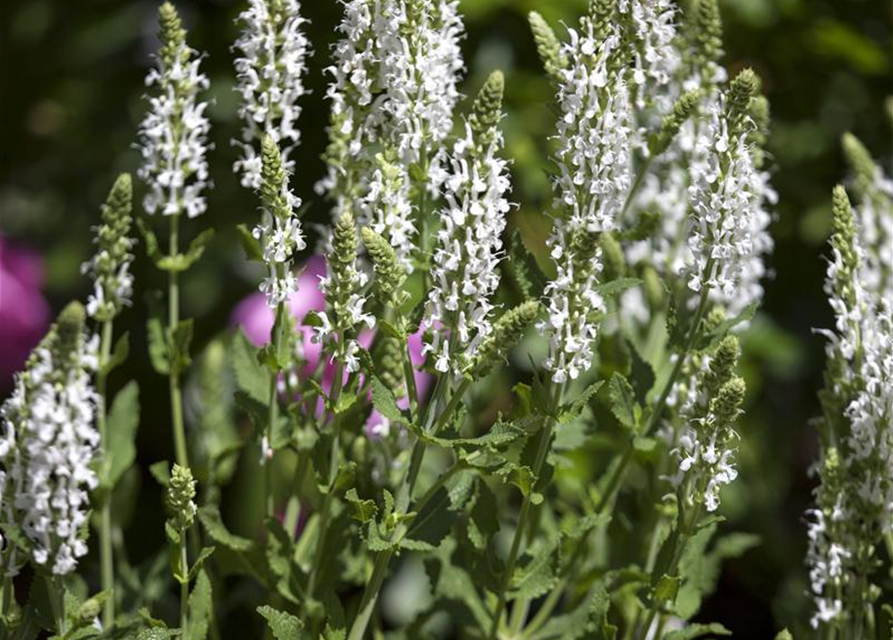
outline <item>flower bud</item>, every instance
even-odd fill
[[[196,493],[196,482],[189,468],[174,464],[167,488],[166,502],[170,517],[170,522],[173,527],[180,531],[187,529],[193,524],[197,509],[194,500]]]
[[[547,73],[553,80],[557,80],[561,71],[567,67],[568,61],[562,52],[560,43],[553,30],[545,20],[538,12],[532,11],[528,16],[530,26],[539,56]]]
[[[385,238],[367,226],[361,230],[363,242],[373,262],[374,276],[373,286],[383,302],[393,302],[393,296],[398,293],[406,277],[405,272],[399,263],[395,251]]]
[[[522,303],[507,312],[494,323],[492,333],[483,340],[476,352],[470,364],[469,370],[479,375],[485,375],[501,360],[505,358],[508,351],[518,343],[527,329],[536,319],[540,310],[540,305],[538,301],[531,300]]]

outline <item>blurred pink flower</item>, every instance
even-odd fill
[[[9,387],[13,374],[21,369],[29,354],[47,331],[50,321],[51,309],[41,291],[44,281],[43,263],[39,255],[31,249],[11,243],[0,234],[0,336],[3,346],[0,350],[0,387]]]
[[[314,255],[305,263],[305,267],[298,279],[298,291],[289,299],[290,311],[295,320],[295,327],[302,327],[303,320],[309,311],[325,311],[325,297],[318,288],[319,278],[326,276],[326,262],[324,256]],[[274,314],[267,304],[266,297],[258,291],[249,295],[237,304],[231,315],[231,325],[241,327],[249,340],[256,346],[261,346],[269,342],[274,320]],[[305,326],[302,335],[303,354],[306,364],[302,373],[309,376],[316,369],[321,355],[321,346],[311,341],[312,331]],[[366,428],[367,434],[377,436],[387,433],[389,426],[380,414],[373,410],[367,421]],[[415,368],[419,366],[426,360],[422,353],[422,338],[420,332],[409,337],[410,358]],[[430,386],[432,379],[430,374],[416,370],[415,377],[417,390],[420,397],[424,397]],[[329,391],[334,377],[334,366],[328,361],[323,371],[322,388]],[[365,349],[371,345],[374,335],[373,331],[365,330],[358,337],[359,342]],[[400,408],[408,408],[408,397],[397,400]]]

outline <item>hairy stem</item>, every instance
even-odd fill
[[[188,578],[181,582],[180,597],[180,627],[182,636],[187,637],[189,587]],[[186,540],[187,530],[183,527],[180,531],[180,539],[179,543],[180,551],[180,560],[181,570],[186,577],[189,572]]]

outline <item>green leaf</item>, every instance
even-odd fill
[[[158,261],[163,258],[156,235],[150,228],[144,219],[140,218],[136,218],[136,224],[144,240],[144,248],[147,255],[156,265]]]
[[[157,267],[162,270],[174,273],[182,272],[190,268],[203,254],[207,246],[214,237],[214,232],[213,228],[208,228],[193,239],[189,246],[188,250],[184,253],[173,255],[166,255],[154,258]]]
[[[448,437],[441,437],[425,434],[421,435],[422,440],[430,444],[446,448],[462,447],[467,448],[479,448],[492,447],[498,449],[514,442],[525,434],[524,430],[509,422],[500,422],[493,425],[488,432],[474,438]]]
[[[602,581],[595,581],[586,598],[571,612],[563,615],[551,616],[548,622],[537,632],[531,636],[531,640],[575,640],[582,638],[589,640],[613,640],[616,635],[616,627],[608,623],[608,614],[611,602],[610,595]]]
[[[617,373],[614,373],[609,383],[609,398],[611,411],[621,424],[631,429],[635,428],[638,422],[640,416],[641,410],[635,399],[635,394],[633,389],[625,377]]]
[[[345,499],[353,508],[353,517],[360,522],[365,523],[374,519],[377,514],[378,509],[374,500],[368,499],[360,499],[355,488],[351,488],[345,495]]]
[[[374,406],[383,417],[393,422],[404,424],[409,424],[407,420],[397,405],[396,399],[391,391],[377,376],[372,376],[372,401]]]
[[[793,636],[787,628],[786,628],[781,631],[775,636],[775,640],[793,640]],[[888,606],[890,605],[885,605]]]
[[[656,379],[652,366],[642,358],[633,343],[627,340],[627,344],[631,359],[631,367],[630,376],[632,380],[632,385],[635,391],[635,396],[640,405],[646,406],[646,400],[647,394],[654,386]]]
[[[294,567],[293,563],[294,553],[293,544],[290,536],[279,521],[274,518],[266,518],[265,523],[268,532],[266,554],[267,560],[270,570],[277,580],[275,585],[277,592],[289,601],[295,604],[299,604],[299,600],[292,590],[291,585],[291,580]]]
[[[442,486],[412,520],[406,535],[401,541],[401,547],[419,550],[431,550],[437,548],[449,532],[458,516],[457,512],[453,509],[449,492]]]
[[[169,361],[171,366],[178,372],[182,371],[190,365],[191,361],[189,350],[193,335],[193,321],[191,318],[179,322],[171,334],[169,342]]]
[[[743,322],[747,322],[753,319],[759,306],[758,302],[754,302],[749,305],[736,316],[726,320],[717,325],[713,330],[703,335],[696,346],[698,350],[708,349],[716,345],[735,327]]]
[[[255,545],[254,541],[231,533],[224,524],[219,510],[216,505],[207,505],[198,510],[198,516],[210,537],[215,543],[232,550],[242,552],[246,552],[252,549]]]
[[[164,328],[160,317],[156,316],[150,316],[146,325],[147,331],[148,349],[151,363],[156,372],[162,375],[167,375],[170,373],[169,350]]]
[[[529,562],[525,565],[516,569],[510,583],[510,598],[515,599],[521,598],[528,599],[534,599],[551,591],[558,584],[558,578],[556,574],[558,563],[558,556],[557,547],[553,541],[545,546],[533,550]]]
[[[266,619],[268,625],[273,635],[276,640],[301,640],[303,625],[299,618],[286,612],[280,611],[269,606],[265,605],[257,608],[257,612]]]
[[[476,484],[476,493],[473,506],[470,513],[467,531],[469,539],[476,549],[483,551],[488,548],[489,542],[500,529],[496,497],[482,477]]]
[[[263,251],[260,243],[252,234],[252,233],[245,224],[239,224],[236,228],[239,235],[240,241],[248,261],[263,262]]]
[[[136,636],[136,640],[165,640],[169,638],[179,637],[181,633],[180,629],[170,629],[154,627],[155,628],[142,629]]]
[[[149,470],[151,474],[162,487],[166,487],[170,479],[170,463],[166,460],[162,460],[150,465]]]
[[[197,579],[188,600],[189,614],[189,621],[187,632],[184,636],[185,640],[206,640],[210,621],[213,614],[212,587],[206,572],[202,569],[198,573]]]
[[[258,349],[251,344],[241,327],[233,337],[231,349],[232,365],[237,388],[242,391],[252,400],[265,407],[269,399],[270,381],[269,372],[261,366],[258,360]]]
[[[708,635],[731,636],[731,632],[722,625],[718,623],[703,624],[699,623],[694,623],[685,628],[670,632],[665,636],[665,640],[693,640]]]
[[[537,299],[541,297],[548,280],[542,272],[533,256],[524,244],[520,233],[516,228],[509,239],[508,259],[503,263],[509,272],[510,277],[515,281],[521,291],[527,299]]]
[[[126,361],[130,351],[129,332],[125,331],[117,340],[108,360],[103,367],[103,371],[106,375]]]
[[[679,576],[671,576],[665,575],[660,578],[655,588],[653,596],[655,600],[662,601],[672,601],[675,599],[679,589],[680,581]]]
[[[631,288],[638,286],[642,284],[642,280],[637,278],[618,278],[606,283],[597,285],[594,290],[603,297],[610,297],[618,295]]]
[[[139,391],[138,385],[135,381],[131,381],[116,395],[108,415],[107,427],[106,459],[104,464],[105,474],[103,485],[108,489],[112,489],[127,470],[132,465],[136,458],[135,438],[140,416]]]
[[[597,393],[605,382],[600,380],[591,384],[571,403],[562,408],[558,418],[559,423],[563,424],[567,424],[579,418],[585,408],[587,408],[590,401]]]
[[[201,569],[204,563],[215,551],[215,547],[205,547],[202,548],[189,571],[187,578],[191,582]]]

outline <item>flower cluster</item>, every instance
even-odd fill
[[[498,266],[509,204],[506,195],[510,187],[506,161],[500,157],[502,137],[497,125],[500,116],[504,80],[501,73],[497,72],[490,76],[476,100],[473,113],[465,129],[465,135],[457,140],[449,160],[449,176],[445,183],[446,206],[441,212],[441,223],[431,270],[431,284],[425,323],[431,330],[431,340],[423,352],[436,355],[435,367],[438,371],[460,373],[492,328],[490,317],[493,307],[491,299],[499,283]]]
[[[597,23],[584,18],[581,33],[569,29],[569,42],[563,43],[562,54],[569,64],[559,72],[558,97],[562,115],[557,124],[558,151],[556,159],[559,170],[556,185],[558,196],[557,206],[568,212],[567,218],[556,220],[548,245],[557,270],[557,276],[546,288],[550,318],[539,326],[550,338],[550,352],[544,363],[557,383],[575,379],[592,364],[592,343],[597,333],[597,317],[604,309],[604,303],[596,288],[601,267],[601,253],[597,246],[597,234],[615,229],[630,186],[632,113],[624,70],[615,65],[620,56],[621,37],[616,27],[607,22]]]
[[[120,313],[123,307],[129,305],[132,293],[133,277],[129,270],[134,257],[130,252],[135,241],[129,236],[132,221],[131,212],[132,186],[130,174],[122,174],[116,181],[101,211],[102,222],[97,228],[97,234],[94,242],[98,248],[96,255],[82,266],[82,271],[91,275],[94,279],[94,289],[88,300],[87,313],[101,322],[110,320]]]
[[[150,109],[139,128],[140,148],[144,162],[137,175],[146,182],[149,189],[143,201],[145,210],[151,215],[159,211],[164,215],[175,216],[185,212],[189,218],[197,217],[206,210],[206,202],[201,192],[208,186],[207,141],[210,125],[204,113],[208,103],[198,101],[198,93],[208,88],[208,78],[199,72],[200,57],[185,43],[186,33],[174,6],[166,1],[159,10],[161,48],[156,61],[158,65],[147,74],[146,85],[157,88],[157,94],[149,97]]]
[[[417,191],[435,191],[445,178],[443,141],[451,132],[453,110],[459,98],[457,85],[463,65],[459,43],[464,31],[456,0],[352,0],[345,3],[343,19],[339,29],[343,37],[334,48],[335,63],[327,69],[333,78],[326,94],[333,104],[328,154],[329,174],[317,187],[335,201],[335,219],[348,207],[353,210],[360,227],[371,223],[393,243],[406,267],[417,227],[413,220],[410,168],[414,165],[422,166],[427,184],[416,185]],[[383,198],[390,212],[383,214],[378,209]],[[381,157],[386,157],[387,169],[382,164]]]
[[[690,191],[694,228],[688,240],[692,261],[689,267],[689,288],[697,293],[708,287],[724,299],[732,299],[740,294],[741,283],[749,278],[750,259],[756,252],[754,241],[755,212],[760,196],[753,190],[757,180],[752,155],[748,146],[746,107],[754,92],[755,78],[752,72],[745,70],[733,82],[727,94],[721,96],[717,102],[709,104],[705,116],[706,122],[695,143],[699,152],[707,157],[706,165],[693,164]]]
[[[291,295],[297,291],[297,281],[292,270],[294,253],[307,247],[296,211],[301,205],[301,200],[291,192],[280,152],[272,137],[266,135],[262,142],[262,181],[260,192],[263,208],[262,221],[253,229],[253,236],[261,242],[264,260],[268,269],[268,276],[261,282],[260,289],[266,296],[270,307],[274,308],[287,301]]]
[[[334,228],[327,262],[328,276],[320,278],[319,287],[325,296],[331,313],[321,312],[317,314],[322,324],[315,329],[314,341],[333,343],[336,358],[348,372],[359,372],[358,354],[360,346],[356,338],[363,324],[372,329],[376,319],[364,309],[367,301],[362,291],[368,281],[367,274],[357,268],[357,250],[358,242],[356,226],[351,211],[344,211]]]
[[[690,393],[679,412],[688,423],[681,432],[676,453],[679,463],[677,474],[672,479],[675,486],[686,486],[685,497],[693,503],[703,504],[708,512],[716,511],[720,503],[719,489],[737,479],[737,471],[734,465],[734,441],[738,438],[733,426],[739,415],[745,391],[744,381],[733,374],[739,357],[738,339],[731,335],[720,343],[715,353],[702,357],[700,370],[691,385]]]
[[[71,303],[61,314],[47,336],[33,352],[23,373],[17,377],[15,389],[0,411],[2,430],[0,434],[0,530],[22,532],[34,564],[47,567],[54,575],[66,575],[75,569],[79,558],[88,552],[82,533],[88,522],[89,506],[88,491],[96,487],[99,482],[92,466],[99,443],[99,434],[94,425],[97,398],[91,382],[91,374],[97,367],[96,344],[84,342],[85,310],[79,303]],[[13,539],[6,553],[5,573],[15,575],[19,563],[17,541]]]
[[[242,54],[234,62],[241,101],[239,115],[244,123],[239,144],[243,156],[234,164],[234,170],[242,173],[242,185],[255,189],[260,188],[262,160],[255,147],[267,134],[280,146],[286,170],[291,172],[294,162],[288,158],[291,150],[300,143],[300,131],[295,125],[302,111],[298,101],[307,92],[303,83],[310,47],[302,28],[306,21],[300,14],[301,6],[297,0],[249,0],[249,7],[239,15],[243,27],[241,35],[233,47]]]
[[[809,511],[809,552],[807,557],[816,609],[812,625],[832,621],[842,614],[844,603],[851,597],[861,597],[858,591],[864,587],[856,577],[870,572],[873,550],[884,535],[893,529],[893,465],[893,307],[876,289],[871,264],[884,264],[884,259],[874,247],[864,245],[863,218],[856,217],[843,186],[834,189],[833,210],[834,232],[831,239],[832,256],[828,268],[825,288],[836,319],[836,331],[826,331],[828,363],[822,395],[823,416],[821,422],[822,455],[816,467],[821,481],[815,492],[816,508]]]

